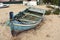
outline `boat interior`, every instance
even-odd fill
[[[18,14],[14,16],[14,20],[16,20],[22,23],[23,24],[35,24],[40,20],[42,20],[42,15],[44,14],[41,13],[28,10],[27,10],[23,12],[19,12]]]

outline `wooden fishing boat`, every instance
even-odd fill
[[[24,10],[25,11],[20,12],[14,16],[12,21],[10,23],[11,30],[18,31],[22,31],[30,29],[35,27],[43,20],[45,13],[46,10],[36,8],[30,7]]]

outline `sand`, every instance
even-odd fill
[[[0,40],[12,40],[10,39],[15,40],[60,40],[60,17],[57,15],[46,15],[43,22],[42,22],[39,27],[38,25],[36,29],[34,29],[27,31],[24,32],[15,37],[12,37],[10,27],[5,26],[4,24],[8,19],[9,21],[9,12],[11,11],[15,12],[13,13],[16,14],[20,11],[21,11],[27,7],[28,6],[24,6],[20,4],[12,4],[12,6],[11,4],[9,8],[0,9],[0,32],[1,30],[0,35]],[[51,9],[45,7],[45,5],[43,6],[39,6],[41,5],[37,6],[36,7],[44,9],[49,10]],[[44,8],[42,8],[42,7],[43,7]]]
[[[11,5],[7,8],[1,8],[0,11],[0,23],[5,23],[8,19],[9,21],[9,12],[12,12],[10,11],[14,12],[14,15],[23,10],[26,8],[27,8],[27,7],[20,4],[15,4],[17,5],[13,4]]]
[[[36,29],[31,29],[31,30],[20,33],[18,36],[14,37],[13,37],[11,36],[10,29],[9,27],[4,27],[0,26],[0,39],[3,40],[10,40],[11,38],[12,37],[12,39],[13,40],[60,40],[60,17],[57,15],[47,15],[49,16],[46,15],[43,21],[40,25],[39,27],[38,25]]]
[[[45,5],[39,5],[34,7],[42,9],[49,11],[47,10],[53,10],[51,8],[47,8],[47,6]]]
[[[11,40],[12,38],[10,27],[6,26],[5,24],[9,19],[9,12],[13,11],[14,13],[14,15],[18,13],[20,11],[21,11],[27,7],[20,4],[15,4],[17,5],[13,4],[11,6],[10,4],[8,8],[0,8],[0,40]]]
[[[12,40],[12,37],[11,33],[10,28],[6,26],[1,26],[0,24],[0,40]]]
[[[48,15],[47,17],[46,15],[44,21],[39,25],[41,26],[37,26],[38,28],[37,27],[34,31],[34,29],[27,31],[26,31],[22,33],[13,39],[16,40],[60,40],[60,17],[56,15]]]

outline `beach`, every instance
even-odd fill
[[[19,34],[18,36],[14,37],[11,35],[11,30],[9,26],[3,25],[5,24],[8,19],[9,21],[9,12],[13,11],[15,16],[17,14],[19,14],[17,13],[25,9],[26,8],[28,7],[21,4],[13,4],[8,7],[10,8],[1,8],[0,11],[0,29],[1,33],[0,34],[1,34],[0,39],[3,40],[60,40],[60,19],[59,15],[46,15],[45,14],[44,19],[39,25],[38,27],[37,25],[35,29],[30,29],[32,30],[25,31]],[[52,10],[50,9],[45,7],[45,4],[44,6],[40,5],[42,6],[38,5],[40,6],[36,6],[34,7],[40,8],[47,10]],[[43,7],[44,8],[42,8],[42,7]]]
[[[26,31],[22,33],[16,37],[14,37],[14,40],[60,40],[60,17],[57,15],[51,15],[47,16],[46,14],[44,21],[38,26],[37,25],[38,28],[27,31]]]

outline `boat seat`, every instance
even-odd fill
[[[28,13],[26,13],[26,15],[37,16],[35,17],[40,17],[40,16]]]
[[[20,19],[18,20],[26,21],[34,23],[36,23],[36,21],[29,20],[25,19]]]
[[[32,14],[26,13],[26,15],[29,15],[38,17],[38,18],[42,19],[42,16],[40,16]]]

